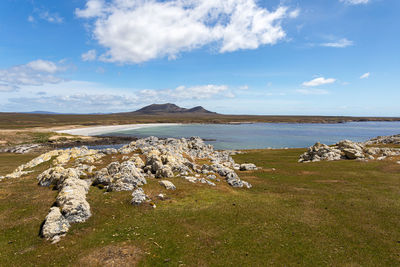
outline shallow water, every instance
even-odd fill
[[[160,126],[103,134],[122,136],[127,135],[139,137],[146,137],[150,136],[179,138],[184,137],[199,136],[204,139],[216,140],[206,142],[213,144],[216,149],[250,149],[265,148],[269,147],[274,148],[281,148],[286,147],[291,148],[311,146],[318,141],[327,144],[333,144],[341,140],[346,139],[354,141],[365,141],[376,136],[400,134],[400,122],[349,122],[351,123],[329,124],[303,124],[269,123],[241,124],[236,125],[228,124],[192,124],[168,126]]]

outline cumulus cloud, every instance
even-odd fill
[[[91,50],[87,51],[88,52],[82,54],[81,57],[83,61],[92,61],[96,59],[97,55],[97,54],[96,50]]]
[[[14,66],[7,69],[0,69],[0,81],[4,86],[6,85],[10,88],[18,89],[19,86],[24,85],[36,85],[34,86],[42,85],[48,83],[58,83],[64,80],[63,79],[55,76],[54,74],[65,69],[65,68],[53,62],[39,59],[39,60],[32,61],[26,64]]]
[[[144,101],[156,102],[165,101],[169,102],[185,100],[194,100],[209,99],[216,96],[225,97],[231,98],[234,97],[233,93],[228,90],[228,86],[224,85],[214,85],[203,85],[188,87],[184,86],[180,86],[174,89],[156,90],[148,89],[139,91],[137,94],[138,98]]]
[[[59,69],[55,63],[53,62],[39,59],[39,60],[32,61],[26,64],[27,67],[34,71],[41,72],[50,73],[54,73],[59,70]]]
[[[360,79],[365,79],[369,78],[371,74],[369,73],[371,72],[366,72],[368,73],[364,73],[364,74],[360,76]]]
[[[339,1],[347,4],[352,5],[366,4],[370,2],[370,0],[341,0]]]
[[[318,77],[320,78],[316,78],[310,81],[305,82],[304,81],[302,85],[308,87],[312,87],[319,86],[327,84],[331,84],[335,82],[336,80],[337,79],[330,78]]]
[[[354,42],[349,40],[345,38],[344,38],[334,42],[329,42],[321,44],[321,46],[327,47],[340,48],[344,48],[349,46],[353,46],[354,44]]]
[[[249,86],[247,85],[242,85],[244,86],[240,86],[239,89],[240,90],[248,90],[249,88]]]
[[[300,89],[296,90],[297,93],[305,95],[325,95],[329,94],[329,91],[321,89]]]
[[[124,63],[140,63],[165,56],[171,59],[176,58],[180,52],[188,51],[215,43],[220,53],[231,52],[243,49],[256,49],[262,45],[275,44],[287,35],[281,25],[283,20],[299,16],[299,9],[291,10],[287,7],[281,6],[274,10],[270,11],[257,5],[256,0],[170,0],[166,1],[152,0],[145,1],[131,0],[112,0],[107,2],[102,0],[87,0],[85,9],[76,9],[76,15],[81,18],[91,19],[94,38],[107,49],[106,53],[101,55],[100,59],[104,61]]]

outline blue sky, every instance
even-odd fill
[[[216,112],[235,114],[393,116],[400,115],[400,0],[258,0],[73,0],[65,1],[43,0],[1,0],[0,8],[0,111],[26,111],[41,110],[70,113],[116,112],[134,110],[149,104],[171,102],[186,107],[201,105]]]

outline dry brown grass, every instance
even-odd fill
[[[139,262],[143,255],[143,251],[139,248],[133,245],[124,243],[117,245],[114,244],[102,247],[91,250],[93,251],[82,253],[81,257],[79,258],[78,263],[81,266],[99,266],[116,267],[120,267],[137,266],[138,262]]]

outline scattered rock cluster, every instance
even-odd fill
[[[379,144],[400,144],[400,134],[396,135],[388,136],[379,136],[371,139],[366,142],[364,143],[368,145]]]
[[[308,148],[307,152],[306,152],[300,156],[299,162],[313,162],[325,160],[329,161],[345,159],[353,160],[357,159],[358,160],[381,160],[387,157],[396,156],[400,156],[400,149],[392,148],[367,147],[368,142],[366,143],[360,143],[354,142],[347,140],[343,140],[332,146],[325,145],[318,142],[314,145]]]
[[[159,139],[155,136],[135,141],[119,149],[113,149],[95,150],[84,147],[50,151],[17,168],[13,173],[9,174],[5,178],[14,179],[31,172],[33,168],[45,162],[51,162],[50,167],[37,176],[38,184],[47,187],[51,186],[58,190],[58,195],[54,204],[45,219],[41,232],[42,236],[55,242],[59,241],[61,236],[65,235],[72,224],[86,221],[91,215],[90,206],[86,199],[87,194],[91,185],[100,187],[110,191],[132,191],[131,205],[139,205],[150,200],[141,187],[147,183],[147,179],[160,178],[159,185],[168,190],[176,190],[176,186],[166,178],[181,177],[189,182],[206,184],[215,187],[217,182],[224,180],[233,187],[242,187],[251,188],[251,184],[240,179],[235,170],[247,171],[257,169],[256,165],[248,163],[240,165],[235,163],[231,156],[235,151],[215,151],[211,145],[206,144],[198,137],[193,137],[189,139]],[[103,162],[103,158],[107,156],[112,159],[110,163]],[[165,199],[164,195],[160,194],[156,198]],[[203,163],[202,165],[196,164],[200,159]]]
[[[42,148],[41,147],[41,145],[37,144],[29,144],[27,145],[19,145],[17,146],[4,148],[0,149],[0,152],[5,153],[14,153],[23,154],[31,152],[36,149]]]

